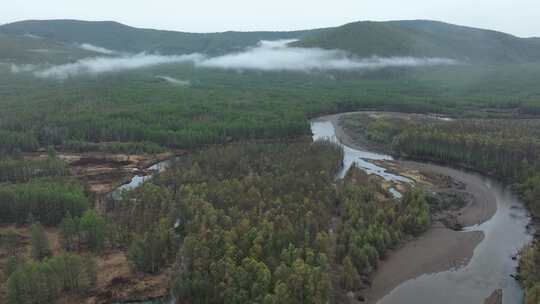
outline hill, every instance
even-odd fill
[[[56,63],[62,63],[72,61],[97,54],[91,51],[81,49],[81,48],[33,36],[25,35],[16,35],[0,33],[0,61],[7,63],[24,63],[28,64],[45,62]]]
[[[348,51],[362,57],[375,56],[403,56],[426,57],[443,57],[479,63],[499,63],[540,61],[540,38],[520,38],[507,34],[499,32],[455,25],[435,21],[417,20],[411,21],[369,22],[360,22],[352,23],[305,38],[292,45],[300,47],[318,47],[326,49],[340,49]]]
[[[307,31],[279,32],[234,32],[212,33],[192,33],[135,28],[117,22],[107,21],[49,20],[28,20],[0,26],[0,33],[6,33],[16,35],[33,35],[56,41],[67,43],[87,43],[114,50],[129,52],[158,52],[164,54],[171,54],[201,52],[208,54],[221,54],[230,52],[254,45],[260,40],[299,39],[317,33],[319,30]]]
[[[327,49],[341,49],[352,53],[360,57],[383,56],[442,57],[473,63],[513,63],[540,62],[540,38],[521,38],[500,32],[455,25],[434,21],[421,20],[378,22],[356,22],[333,28],[286,32],[245,32],[193,33],[136,28],[110,21],[44,20],[28,20],[0,26],[0,33],[3,39],[20,40],[16,43],[10,42],[11,48],[17,54],[17,43],[28,44],[46,43],[55,45],[50,49],[62,48],[66,51],[73,51],[74,45],[87,43],[112,50],[135,53],[142,52],[157,52],[162,54],[203,53],[210,55],[218,55],[238,51],[255,44],[261,40],[300,39],[291,46],[304,47],[315,47]],[[68,57],[77,58],[81,54],[73,54]],[[37,36],[42,39],[30,39]]]

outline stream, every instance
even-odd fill
[[[526,209],[518,197],[501,184],[489,178],[470,173],[464,173],[480,179],[496,199],[497,211],[491,218],[482,224],[464,228],[463,231],[480,231],[484,233],[484,238],[475,249],[473,256],[467,264],[458,268],[431,274],[425,274],[410,280],[403,282],[376,303],[384,304],[405,303],[426,304],[430,303],[447,304],[455,303],[466,304],[480,304],[494,291],[499,288],[503,290],[503,304],[517,304],[523,302],[523,291],[517,281],[510,276],[516,272],[517,262],[511,258],[521,248],[532,240],[532,235],[527,229],[530,218]],[[376,174],[387,180],[393,180],[411,182],[406,178],[389,173],[383,168],[370,163],[365,160],[392,160],[390,156],[352,148],[342,144],[345,152],[343,169],[337,177],[343,177],[353,163],[370,174]],[[332,121],[321,119],[312,120],[311,127],[314,140],[323,139],[328,139],[339,142]]]

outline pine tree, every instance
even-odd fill
[[[32,257],[37,260],[40,261],[45,258],[50,256],[51,252],[47,236],[45,231],[42,225],[38,223],[32,225],[30,230],[31,234],[31,249]]]
[[[95,252],[100,252],[104,249],[105,243],[105,229],[106,224],[105,220],[102,216],[98,215],[96,211],[92,210],[87,210],[84,214],[80,221],[80,231],[83,237],[84,242],[89,249]]]
[[[76,245],[76,237],[78,234],[78,228],[76,222],[69,212],[68,212],[66,216],[63,220],[60,226],[61,241],[63,249],[67,251],[71,251],[75,249]]]
[[[352,291],[356,290],[360,281],[360,277],[349,256],[346,256],[343,261],[342,280],[342,287],[348,291]]]

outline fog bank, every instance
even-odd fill
[[[199,60],[202,56],[197,54],[187,55],[168,56],[144,54],[131,55],[120,57],[99,57],[83,59],[72,63],[37,69],[33,71],[35,76],[43,78],[52,78],[61,80],[80,75],[98,75],[103,73],[137,69],[164,64],[193,62]]]
[[[402,57],[379,57],[375,56],[367,58],[357,58],[344,51],[338,50],[328,50],[316,48],[306,48],[288,47],[287,44],[296,40],[281,40],[277,41],[263,41],[256,47],[250,48],[242,52],[207,59],[197,63],[198,66],[205,67],[226,69],[274,71],[299,71],[322,70],[349,70],[378,69],[390,67],[409,67],[457,64],[455,60],[443,58],[424,58]]]
[[[136,55],[122,54],[115,51],[88,44],[79,45],[82,48],[110,55],[82,59],[72,63],[53,66],[41,65],[12,65],[11,69],[12,73],[31,72],[37,77],[62,80],[80,75],[98,75],[103,73],[130,70],[165,64],[189,63],[198,68],[210,68],[230,70],[288,71],[308,72],[313,71],[338,71],[371,70],[400,67],[414,67],[459,64],[455,60],[444,58],[386,57],[375,56],[367,58],[359,58],[340,50],[328,50],[316,48],[305,48],[289,47],[288,44],[295,40],[280,40],[276,41],[261,41],[257,46],[246,49],[240,52],[214,57],[208,57],[202,54],[172,55],[166,56],[162,55],[141,53]],[[181,85],[185,85],[183,81],[164,76],[159,76],[164,80]]]

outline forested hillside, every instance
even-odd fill
[[[9,63],[26,64],[37,64],[45,62],[54,63],[65,63],[92,56],[96,56],[97,53],[81,49],[74,46],[65,45],[65,44],[42,38],[33,37],[26,35],[16,35],[0,33],[0,62],[7,64]]]
[[[368,73],[357,72],[337,72],[330,74],[335,79],[329,79],[329,74],[231,72],[218,70],[201,70],[188,65],[172,65],[132,72],[114,73],[97,77],[83,76],[62,82],[36,78],[22,74],[6,74],[5,82],[0,83],[0,92],[3,97],[0,103],[0,132],[4,140],[0,144],[0,150],[7,152],[18,150],[28,152],[54,145],[60,150],[99,150],[99,143],[122,142],[140,152],[140,144],[155,143],[148,151],[159,151],[159,146],[172,148],[193,148],[209,144],[256,139],[273,139],[299,137],[309,134],[308,118],[321,114],[367,109],[381,109],[411,112],[437,112],[458,115],[498,115],[487,111],[496,109],[509,115],[513,113],[538,114],[540,93],[536,80],[540,75],[540,68],[535,65],[522,66],[478,67],[467,66],[426,68],[414,70],[387,70]],[[192,82],[189,86],[174,86],[154,76],[165,75]]]
[[[362,57],[379,56],[445,57],[471,63],[540,62],[540,43],[535,39],[525,39],[499,32],[453,25],[440,22],[420,20],[412,21],[370,22],[362,22],[352,23],[305,38],[292,45],[304,47],[319,47],[327,49],[342,49]]]
[[[180,54],[189,53],[222,54],[243,49],[248,46],[254,46],[261,40],[298,39],[315,33],[319,30],[288,32],[237,32],[207,33],[203,34],[135,28],[115,22],[95,22],[72,20],[31,20],[18,22],[0,26],[0,32],[18,35],[30,34],[52,40],[71,44],[76,43],[88,43],[116,51],[133,52],[158,52],[164,54]]]

